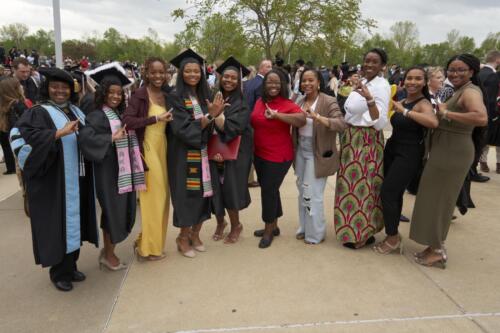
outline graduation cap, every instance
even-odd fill
[[[350,66],[347,72],[349,74],[354,74],[358,72],[358,68],[356,66],[352,66],[351,68]]]
[[[229,68],[233,68],[237,70],[236,71],[241,73],[242,78],[248,76],[251,72],[237,60],[232,56],[231,56],[227,59],[216,70],[221,76],[225,70]]]
[[[122,66],[117,62],[113,62],[101,66],[96,68],[92,70],[86,71],[85,74],[99,84],[106,78],[110,78],[112,77],[118,80],[122,85],[122,86],[126,86],[132,83],[126,75],[126,72]]]
[[[69,71],[67,72],[72,72],[80,69],[80,66],[78,65],[66,65],[65,67],[64,65],[64,70]]]
[[[201,65],[204,73],[205,63],[205,59],[191,49],[189,48],[179,54],[171,60],[170,59],[170,63],[179,69],[180,69],[181,65],[183,62],[187,62],[188,60],[193,61]]]
[[[72,76],[66,71],[62,69],[55,67],[51,68],[45,67],[41,67],[43,68],[39,68],[39,73],[45,77],[48,82],[55,81],[63,82],[68,83],[68,84],[71,88],[71,90],[74,90],[74,80]]]

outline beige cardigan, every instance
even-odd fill
[[[313,123],[313,145],[314,153],[315,175],[318,178],[326,177],[335,174],[339,167],[340,158],[336,143],[337,134],[342,132],[348,127],[338,105],[336,98],[320,92],[315,112],[324,117],[328,118],[329,122],[329,128],[315,121]],[[299,132],[297,128],[293,128],[293,140],[295,151],[297,150]],[[305,97],[302,97],[297,100],[297,104],[301,103]]]

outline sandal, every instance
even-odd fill
[[[218,241],[224,238],[224,230],[226,227],[228,223],[224,220],[225,221],[221,224],[217,224],[216,230],[212,236],[212,238],[214,241]]]
[[[403,252],[403,246],[402,239],[400,235],[398,235],[398,240],[396,244],[392,245],[387,241],[387,238],[383,241],[379,243],[372,248],[375,252],[379,254],[386,255],[391,253],[399,249],[399,252],[402,256]],[[384,248],[385,245],[385,250]]]
[[[177,249],[182,255],[189,258],[193,258],[197,256],[190,244],[191,243],[189,239],[189,237],[183,236],[178,236],[176,239]],[[188,247],[183,248],[183,241],[188,243]]]
[[[166,258],[166,254],[164,253],[162,253],[162,254],[158,256],[156,255],[149,255],[147,258],[146,256],[146,260],[151,261],[158,261]]]
[[[231,230],[224,240],[224,244],[233,244],[237,242],[241,233],[243,229],[243,225],[240,223],[234,229],[234,233],[233,230]]]
[[[429,267],[438,267],[442,269],[446,269],[447,258],[447,254],[445,250],[443,249],[433,249],[431,253],[423,257],[419,257],[415,258],[415,262],[421,265]],[[433,260],[429,260],[429,256],[430,257],[436,254],[440,256]]]

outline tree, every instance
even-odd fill
[[[201,30],[200,38],[198,43],[200,52],[205,55],[208,62],[210,63],[218,59],[225,59],[232,55],[240,59],[245,53],[246,38],[245,38],[241,24],[233,17],[226,17],[219,13],[216,13],[211,16],[205,21]]]
[[[48,31],[42,29],[38,29],[35,33],[28,36],[24,38],[24,47],[28,47],[31,49],[36,49],[39,54],[54,54],[55,46],[54,37],[54,33],[52,30]]]
[[[27,25],[20,23],[15,23],[3,26],[0,30],[0,38],[3,40],[12,40],[17,48],[21,48],[21,44],[27,35],[29,31],[29,29]]]
[[[171,14],[176,18],[188,18],[186,33],[192,27],[193,22],[204,20],[212,15],[214,8],[221,9],[220,13],[236,17],[243,28],[249,43],[254,47],[263,49],[267,58],[272,58],[273,54],[278,51],[286,59],[297,43],[309,41],[315,38],[320,38],[325,41],[324,45],[334,44],[338,41],[347,40],[350,34],[358,28],[369,28],[374,26],[374,22],[362,18],[359,6],[361,0],[312,0],[308,1],[296,0],[190,0],[191,7],[196,12],[188,17],[187,10],[177,9]]]
[[[401,52],[406,52],[411,51],[418,46],[418,38],[419,34],[418,29],[415,23],[410,21],[401,21],[396,23],[390,27],[391,34],[391,38],[394,43],[397,50]]]

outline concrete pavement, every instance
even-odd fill
[[[414,263],[411,253],[422,248],[408,239],[409,223],[402,223],[400,230],[405,242],[405,255],[378,256],[369,248],[356,251],[345,249],[335,240],[332,221],[335,177],[330,177],[325,194],[325,208],[328,224],[327,240],[318,246],[306,245],[294,237],[297,220],[295,177],[290,171],[283,186],[282,193],[285,215],[280,221],[282,236],[277,237],[269,249],[257,249],[258,240],[251,233],[260,226],[260,189],[251,189],[253,204],[240,214],[244,229],[240,241],[232,246],[212,241],[210,237],[216,227],[214,218],[205,224],[201,234],[208,251],[192,259],[182,257],[175,249],[176,230],[171,225],[168,230],[165,261],[143,263],[135,261],[132,254],[132,243],[139,229],[140,215],[132,235],[117,248],[118,255],[131,264],[128,270],[119,272],[99,271],[97,263],[98,249],[85,245],[82,249],[78,267],[87,274],[87,281],[75,285],[75,290],[67,294],[56,291],[48,279],[48,272],[34,265],[29,223],[23,212],[21,198],[14,176],[0,176],[0,249],[2,257],[0,275],[0,332],[155,332],[298,332],[500,332],[500,259],[498,255],[500,226],[497,209],[500,195],[500,175],[490,173],[491,182],[472,185],[472,196],[477,207],[452,224],[447,244],[450,259],[446,270],[422,267]],[[404,214],[410,217],[414,200],[413,196],[405,195]]]

